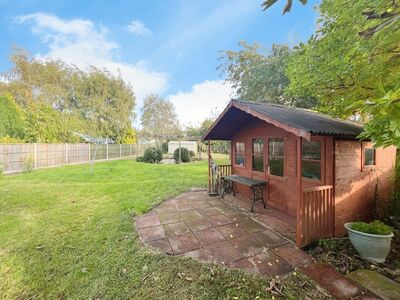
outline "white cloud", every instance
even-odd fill
[[[173,95],[169,95],[168,98],[174,105],[179,119],[182,124],[186,124],[193,123],[191,124],[199,123],[208,117],[210,117],[212,111],[216,111],[221,112],[229,102],[232,89],[228,84],[224,84],[223,80],[214,80],[212,81],[205,81],[201,83],[193,85],[191,91],[187,92],[179,92]]]
[[[128,31],[134,34],[139,35],[145,35],[150,33],[151,32],[150,30],[142,21],[138,20],[132,20],[128,26],[127,27]]]
[[[146,94],[153,93],[159,93],[165,90],[168,78],[167,74],[160,72],[150,70],[146,67],[145,62],[140,61],[133,64],[120,61],[116,58],[115,51],[119,45],[110,40],[108,36],[109,31],[106,27],[96,24],[89,20],[83,19],[64,20],[55,15],[44,13],[36,13],[16,17],[17,23],[27,23],[32,24],[31,31],[40,37],[43,43],[47,45],[49,49],[47,53],[39,53],[35,56],[40,59],[52,58],[53,59],[59,59],[69,64],[73,64],[80,68],[86,68],[91,65],[101,69],[106,69],[114,75],[120,75],[127,82],[131,84],[134,89],[140,104],[142,99]]]

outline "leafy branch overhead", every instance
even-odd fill
[[[360,13],[365,16],[367,20],[381,20],[381,22],[377,24],[372,27],[365,29],[359,32],[360,35],[366,38],[368,38],[384,28],[400,20],[400,6],[396,0],[392,0],[388,1],[376,1],[377,5],[373,8],[367,3],[365,7],[366,10]],[[279,1],[277,0],[267,0],[262,3],[263,10],[266,10]],[[290,12],[293,4],[293,0],[286,0],[286,3],[283,9],[283,14]],[[297,0],[303,5],[307,4],[307,0]]]
[[[279,1],[277,0],[267,0],[262,3],[263,10],[265,10],[267,9],[277,2]],[[292,7],[293,1],[291,0],[286,0],[286,4],[283,10],[283,14],[287,13],[285,12],[290,12],[290,11]],[[307,0],[298,0],[300,3],[304,5],[307,4]]]
[[[360,138],[371,139],[378,146],[396,145],[400,148],[400,75],[400,18],[400,6],[398,0],[381,0],[377,1],[363,0],[323,0],[318,7],[319,14],[316,33],[305,43],[300,43],[293,48],[286,60],[284,74],[288,82],[282,94],[286,97],[302,98],[306,96],[317,100],[317,107],[320,111],[333,116],[343,118],[351,118],[364,123],[364,131]],[[268,9],[278,1],[273,0],[263,2],[264,9]],[[283,13],[289,12],[292,7],[293,1],[287,1]],[[301,1],[302,5],[307,1]]]

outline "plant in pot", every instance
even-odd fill
[[[391,244],[391,240],[393,236],[393,228],[377,220],[370,223],[362,222],[349,222],[344,225],[348,233],[351,242],[354,248],[355,248],[362,258],[375,263],[383,263],[389,253]]]

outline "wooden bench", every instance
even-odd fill
[[[251,189],[252,193],[252,202],[250,211],[253,212],[254,202],[261,200],[265,209],[266,205],[264,199],[264,188],[267,184],[267,181],[253,179],[248,177],[236,175],[227,175],[225,176],[221,176],[222,183],[222,187],[221,198],[223,198],[225,193],[230,190],[232,191],[234,196],[237,196],[233,186],[233,182],[247,186]]]

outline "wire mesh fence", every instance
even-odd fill
[[[29,168],[31,169],[44,168],[72,164],[85,163],[90,161],[95,158],[96,161],[101,160],[116,159],[142,155],[145,149],[155,145],[150,143],[142,144],[102,144],[98,145],[85,143],[67,144],[0,144],[0,170],[7,174],[21,172]]]

